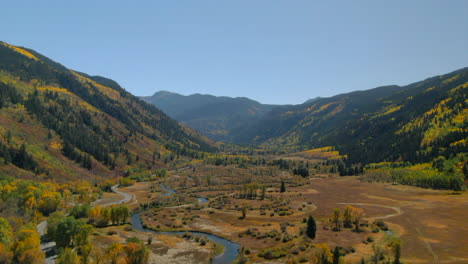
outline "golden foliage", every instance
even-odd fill
[[[73,94],[67,90],[68,89],[52,86],[49,85],[45,86],[40,86],[36,88],[40,91],[50,91],[54,92],[63,93],[71,95]]]
[[[318,110],[319,112],[324,110],[328,108],[335,103],[330,103],[328,104],[322,105]]]
[[[321,263],[319,264],[326,263],[330,263],[333,256],[333,255],[327,243],[322,243],[320,244],[316,244],[315,246],[317,250],[316,249],[316,253],[314,257],[315,258],[315,262],[313,263]]]
[[[66,248],[64,249],[62,248],[59,253],[58,257],[56,261],[57,264],[80,264],[82,261],[80,256],[78,256],[77,252],[74,250],[70,248]]]
[[[70,102],[76,102],[82,107],[88,110],[94,111],[98,111],[98,110],[87,102],[78,97],[74,94],[67,90],[67,89],[59,87],[48,85],[44,86],[41,86],[37,88],[40,91],[47,91],[60,93],[65,95],[69,96],[70,99],[74,99]]]
[[[17,189],[16,186],[13,185],[13,186],[9,184],[5,184],[7,185],[3,186],[3,188],[2,192],[7,194],[12,192],[16,190]]]
[[[461,113],[460,113],[453,118],[453,122],[458,125],[461,125],[468,122],[468,109],[464,108],[466,109],[463,109]]]
[[[460,75],[456,75],[451,78],[447,79],[441,82],[444,84],[447,84],[454,81],[460,77]]]
[[[36,264],[43,263],[44,259],[44,253],[40,249],[40,241],[39,234],[34,230],[28,228],[24,228],[18,232],[17,237],[17,241],[14,243],[13,248],[15,258],[17,259],[19,263],[27,263]]]
[[[467,146],[468,144],[466,140],[464,139],[457,141],[450,144],[450,146]]]
[[[39,60],[38,58],[31,53],[21,48],[5,43],[0,43],[1,44],[27,57],[34,60]]]
[[[96,205],[96,206],[90,209],[89,216],[91,219],[95,219],[96,220],[100,218],[101,214],[101,209],[99,205]]]
[[[0,244],[0,263],[11,263],[12,261],[13,256],[13,252],[11,252],[8,248],[8,247],[1,243]]]
[[[467,102],[454,103],[455,98],[459,98],[464,91],[462,90],[468,88],[468,83],[456,87],[449,92],[450,97],[440,101],[437,105],[427,111],[420,117],[413,120],[402,127],[396,134],[408,133],[425,125],[429,124],[425,130],[421,144],[422,147],[431,145],[434,141],[445,137],[454,132],[466,132],[467,130],[465,126],[468,121],[468,111]]]
[[[49,146],[53,149],[59,150],[62,149],[62,143],[57,141],[54,141],[50,142]]]
[[[326,146],[328,147],[324,147],[312,149],[305,151],[297,153],[300,156],[311,159],[340,159],[343,157],[338,151],[334,150],[334,148],[330,146]]]
[[[109,248],[107,252],[107,256],[108,260],[110,260],[111,263],[118,263],[117,261],[122,258],[123,251],[124,247],[125,246],[119,243],[113,243]]]
[[[425,92],[428,92],[435,89],[435,87],[433,86],[425,90]]]
[[[392,106],[388,109],[386,109],[388,110],[381,115],[387,115],[397,111],[403,107],[403,105],[399,105],[397,106]]]
[[[81,82],[89,87],[91,85],[98,89],[100,92],[106,95],[115,100],[121,99],[120,98],[120,93],[117,91],[111,88],[100,84],[92,80],[77,73],[78,72],[71,71],[78,79]]]

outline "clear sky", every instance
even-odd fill
[[[16,45],[32,48],[72,69],[113,79],[135,95],[151,95],[161,89],[185,94],[200,93],[230,96],[246,96],[264,103],[286,104],[301,103],[310,98],[330,96],[349,91],[370,89],[377,86],[393,84],[403,85],[468,66],[468,0],[433,1],[429,0],[369,1],[353,0],[338,1],[286,0],[282,1],[268,0],[194,0],[140,1],[102,0],[84,1],[17,0],[1,2],[0,40]]]

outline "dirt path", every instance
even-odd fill
[[[385,219],[401,215],[404,213],[401,209],[400,207],[387,206],[383,205],[366,203],[336,203],[339,204],[351,205],[368,206],[374,206],[378,207],[391,209],[395,211],[396,213],[382,216],[372,217],[374,219]]]
[[[404,263],[468,263],[468,225],[466,219],[468,219],[468,191],[454,194],[450,191],[442,190],[431,190],[410,186],[363,182],[357,178],[345,177],[326,179],[314,179],[310,186],[301,187],[296,190],[305,192],[311,188],[315,189],[319,192],[315,194],[304,194],[305,201],[314,202],[318,207],[315,213],[318,217],[328,217],[331,211],[336,207],[340,207],[347,204],[362,207],[366,212],[368,218],[384,220],[390,224],[396,235],[400,236],[403,242],[402,255]]]
[[[383,205],[364,203],[337,203],[340,204],[354,205],[367,206],[375,206],[384,208],[388,208],[393,210],[397,213],[393,214],[390,214],[382,216],[374,217],[372,218],[377,219],[385,219],[401,215],[404,213],[401,209],[400,207],[385,206]],[[420,236],[427,250],[433,257],[434,264],[439,262],[439,258],[437,254],[433,251],[431,244],[427,240],[423,238],[424,236],[420,229],[416,227],[415,229]],[[407,218],[406,220],[411,224],[409,220]]]
[[[427,240],[422,237],[424,237],[420,229],[418,228],[414,228],[421,237],[421,239],[425,245],[425,246],[428,251],[433,257],[433,261],[436,263],[440,262],[439,261],[438,255],[434,252],[431,245]]]
[[[123,196],[123,198],[117,201],[101,204],[100,203],[101,198],[92,203],[92,205],[98,205],[102,207],[125,203],[130,201],[133,199],[135,199],[135,200],[132,204],[136,203],[137,201],[135,195],[131,194],[121,191],[118,189],[118,185],[115,185],[111,187],[112,192],[119,194]]]

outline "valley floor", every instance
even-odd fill
[[[326,214],[339,204],[348,204],[361,207],[365,210],[367,218],[382,218],[403,240],[402,255],[405,263],[468,263],[468,225],[466,219],[468,219],[468,196],[466,192],[456,195],[451,191],[439,191],[399,185],[360,182],[357,178],[345,177],[336,179],[317,179],[312,181],[310,187],[301,187],[296,191],[303,191],[313,187],[318,193],[305,194],[304,199],[314,202],[318,206],[316,214]]]
[[[468,259],[468,226],[466,222],[468,218],[468,196],[466,192],[455,194],[450,191],[443,191],[429,190],[408,186],[363,182],[354,177],[340,177],[338,178],[313,178],[308,185],[288,188],[286,193],[273,195],[281,195],[297,202],[303,202],[314,205],[310,212],[318,219],[329,216],[333,209],[348,204],[364,209],[366,220],[382,219],[388,224],[391,230],[403,239],[402,255],[404,263],[466,263]],[[231,211],[209,209],[215,213],[210,213],[211,217],[202,217],[191,225],[189,229],[212,232],[253,248],[261,247],[256,240],[250,241],[238,238],[236,233],[245,230],[245,225],[253,225],[262,221],[261,216],[253,213],[248,223],[237,220],[238,214]],[[325,230],[319,226],[314,243],[327,243],[331,246],[352,244],[357,252],[346,255],[346,260],[353,263],[371,255],[371,248],[362,243],[362,236],[350,231],[334,232],[330,230]],[[136,185],[120,189],[144,201],[150,201],[148,194],[149,186],[153,183],[137,183]],[[268,221],[283,221],[294,222],[295,218],[302,219],[301,215],[277,217]],[[163,258],[170,251],[164,250],[157,253]],[[204,192],[204,196],[210,193]]]

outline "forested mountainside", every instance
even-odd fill
[[[274,107],[273,105],[266,105],[244,97],[231,98],[233,97],[219,97],[211,95],[194,94],[187,96],[165,91],[159,91],[153,95],[140,98],[154,105],[166,113],[173,118],[187,125],[214,140],[219,141],[231,142],[234,137],[237,137],[231,132],[245,125],[253,123],[260,119]]]
[[[178,156],[187,156],[196,157],[206,152],[215,150],[214,143],[189,128],[183,126],[153,106],[144,102],[127,92],[114,81],[100,76],[92,76],[71,70],[32,50],[14,46],[0,41],[0,161],[1,173],[18,175],[23,177],[68,178],[78,177],[90,179],[100,176],[119,175],[131,166],[144,168],[161,167],[163,162]]]
[[[300,150],[326,146],[333,146],[343,154],[348,155],[351,162],[361,162],[365,163],[403,160],[415,163],[431,161],[435,157],[442,156],[449,157],[457,153],[468,151],[468,67],[451,73],[431,78],[405,86],[389,86],[337,95],[329,98],[322,98],[302,105],[277,107],[268,113],[262,120],[247,128],[237,131],[238,137],[235,141],[286,150]]]
[[[434,157],[443,156],[448,157],[454,153],[467,152],[468,120],[467,100],[468,88],[468,67],[454,72],[415,83],[405,86],[386,86],[364,91],[357,91],[328,98],[316,98],[307,101],[303,104],[278,106],[265,105],[243,98],[227,98],[204,95],[184,96],[167,92],[159,92],[152,96],[143,99],[156,105],[176,119],[183,122],[204,134],[216,140],[245,144],[286,151],[298,151],[328,146],[333,146],[343,154],[348,154],[350,163],[366,163],[403,160],[415,163],[431,161]]]

